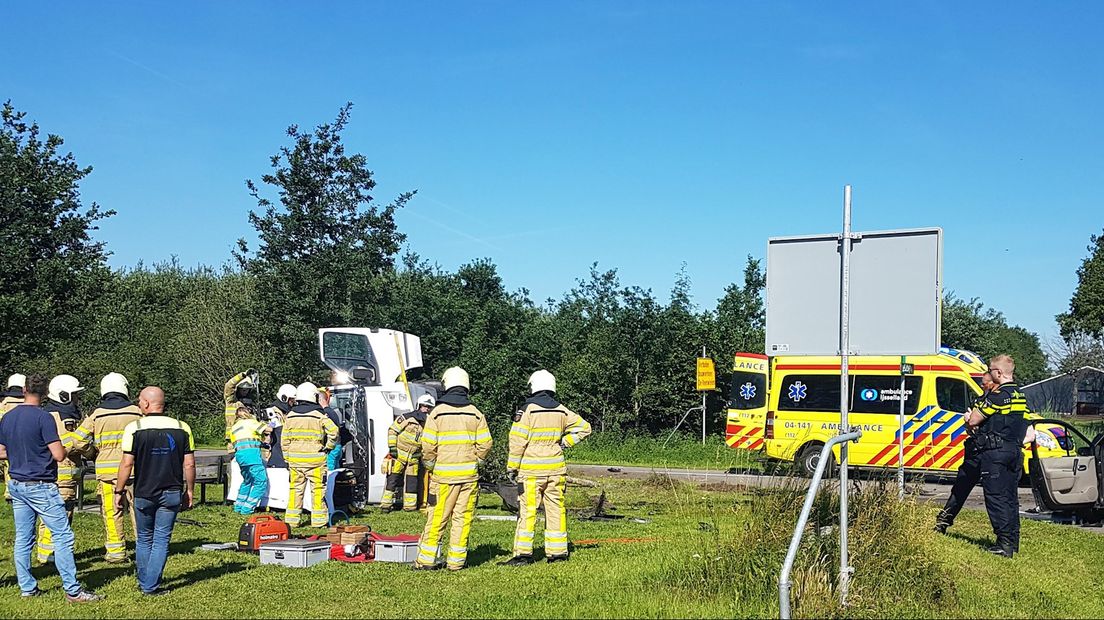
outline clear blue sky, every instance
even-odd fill
[[[495,260],[509,288],[528,287],[536,300],[559,296],[595,262],[620,269],[623,283],[649,286],[664,298],[684,260],[699,304],[710,308],[727,283],[739,279],[745,255],[763,256],[767,237],[838,231],[843,184],[854,184],[856,229],[940,226],[945,230],[945,284],[962,297],[977,296],[1043,336],[1054,333],[1053,315],[1066,309],[1090,234],[1103,230],[1104,3],[901,3],[681,2],[433,3],[22,3],[4,8],[0,99],[9,98],[96,170],[83,184],[83,198],[119,211],[102,229],[116,267],[177,257],[186,265],[225,263],[235,239],[251,233],[246,214],[253,205],[242,180],[261,176],[291,122],[307,127],[331,119],[344,101],[356,103],[347,145],[369,156],[383,201],[408,188],[420,193],[398,218],[413,250],[451,270],[477,256]],[[988,275],[997,260],[1009,277]]]

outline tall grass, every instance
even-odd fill
[[[837,617],[932,616],[934,603],[943,611],[959,608],[951,575],[937,563],[930,551],[930,517],[913,501],[898,502],[894,486],[886,484],[873,484],[854,489],[850,496],[850,561],[855,570],[846,609],[839,604],[838,487],[826,486],[818,493],[791,579],[794,615],[805,617]],[[700,539],[701,550],[690,558],[674,558],[661,572],[660,583],[697,597],[713,599],[731,606],[732,613],[739,616],[777,615],[777,585],[781,567],[807,488],[807,481],[791,478],[776,488],[758,492],[742,510],[745,517],[735,529],[715,529]],[[717,506],[721,510],[731,510],[736,507]]]

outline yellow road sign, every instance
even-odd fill
[[[697,371],[696,375],[697,379],[697,391],[708,391],[716,389],[716,380],[714,363],[711,358],[701,357],[697,359]]]

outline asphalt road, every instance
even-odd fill
[[[762,474],[730,473],[723,471],[642,466],[569,464],[569,471],[575,476],[591,479],[645,478],[653,474],[665,474],[675,479],[696,484],[710,483],[760,487],[776,486],[785,483],[786,477]],[[938,481],[928,480],[921,484],[911,483],[907,486],[910,495],[921,501],[941,506],[949,496],[951,488],[951,479]],[[1019,493],[1022,517],[1029,519],[1051,521],[1050,515],[1027,512],[1036,506],[1031,488],[1021,487]],[[984,510],[982,491],[980,486],[974,489],[967,501],[966,508]],[[201,461],[226,454],[224,450],[201,449],[196,451],[197,460]],[[1104,527],[1083,528],[1104,534]],[[875,484],[873,480],[864,480],[860,478],[857,484]]]

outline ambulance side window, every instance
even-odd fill
[[[974,399],[974,393],[965,382],[959,379],[944,377],[938,377],[936,381],[937,403],[940,408],[951,412],[965,413],[971,409]]]
[[[840,375],[790,375],[783,378],[778,396],[778,411],[839,411],[840,405]]]

